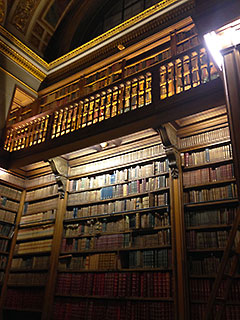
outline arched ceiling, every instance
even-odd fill
[[[71,49],[71,45],[72,39],[81,21],[83,24],[101,8],[107,1],[105,0],[7,0],[0,0],[0,24],[25,44],[42,57],[49,60],[45,53],[50,43],[51,49],[48,48],[47,52],[51,52],[54,51],[55,58],[67,52]]]

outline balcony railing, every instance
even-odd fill
[[[121,116],[123,114],[130,112],[134,112],[138,109],[147,107],[151,105],[153,101],[157,102],[181,93],[213,80],[218,77],[218,73],[212,61],[210,61],[205,48],[198,47],[165,62],[157,63],[153,66],[125,78],[125,81],[119,80],[113,85],[97,91],[87,96],[78,98],[74,101],[63,106],[55,110],[50,110],[29,119],[13,125],[7,129],[4,149],[10,152],[28,148],[34,145],[48,141],[81,129],[101,122],[105,124],[108,119]],[[156,103],[156,108],[160,103]]]

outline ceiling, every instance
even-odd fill
[[[49,43],[54,51],[55,55],[59,56],[71,50],[71,43],[75,33],[79,26],[81,20],[83,24],[87,17],[95,14],[108,0],[0,0],[0,24],[39,55],[47,60],[49,60],[46,54]]]

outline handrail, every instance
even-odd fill
[[[149,106],[153,103],[157,107],[159,101],[181,93],[195,87],[208,82],[218,77],[217,70],[212,61],[210,61],[205,48],[198,46],[188,51],[171,58],[158,62],[150,67],[128,76],[123,80],[121,79],[112,84],[83,96],[79,97],[63,106],[60,106],[15,124],[7,128],[4,149],[10,152],[28,148],[33,145],[42,143],[48,140],[55,139],[66,134],[108,119]]]

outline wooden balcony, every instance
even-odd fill
[[[222,83],[216,68],[209,58],[205,48],[198,46],[186,52],[160,62],[153,63],[150,67],[146,66],[139,71],[135,70],[132,74],[124,77],[124,71],[121,77],[112,83],[99,89],[95,86],[91,86],[91,94],[79,89],[80,95],[68,103],[62,100],[61,106],[55,106],[46,111],[14,124],[6,129],[3,149],[10,154],[8,165],[13,166],[23,165],[72,151],[133,132],[151,127],[156,128],[162,123],[224,103],[224,95]]]

